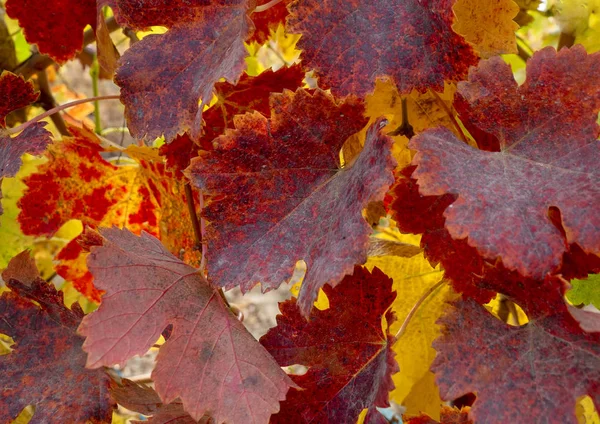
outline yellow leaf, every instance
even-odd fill
[[[576,413],[577,419],[579,424],[600,424],[600,417],[590,396],[586,395],[579,400],[576,405]]]
[[[458,0],[453,9],[456,16],[452,29],[466,39],[483,58],[488,58],[495,55],[517,52],[515,32],[519,29],[519,25],[513,21],[521,9],[513,0],[500,0],[496,1],[482,0]]]
[[[439,390],[430,374],[429,367],[436,354],[431,344],[440,333],[439,327],[435,323],[445,309],[445,303],[455,295],[449,286],[443,285],[425,300],[412,318],[405,332],[395,344],[394,349],[401,371],[392,377],[396,387],[389,396],[395,402],[403,405],[416,414],[423,412],[436,419],[440,416]],[[397,293],[397,297],[392,307],[397,316],[397,320],[391,327],[392,334],[396,333],[415,304],[427,290],[441,280],[443,274],[439,267],[433,269],[422,253],[410,258],[388,257],[369,258],[366,267],[370,270],[376,266],[394,280],[393,288]],[[418,383],[420,396],[407,397]],[[414,235],[402,235],[407,243],[414,243]]]

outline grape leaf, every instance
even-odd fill
[[[392,289],[392,281],[382,272],[375,267],[372,272],[357,266],[353,275],[346,276],[334,289],[325,285],[324,290],[332,306],[324,311],[316,310],[308,323],[303,317],[295,299],[280,304],[281,315],[277,317],[277,325],[261,338],[261,342],[274,357],[282,367],[300,363],[310,368],[305,375],[291,377],[303,390],[292,389],[278,414],[272,417],[271,423],[353,423],[364,408],[389,407],[388,392],[394,388],[391,375],[399,370],[392,349],[395,339],[389,332],[389,327],[396,319],[389,309],[396,296]],[[382,319],[385,315],[385,329],[382,335]]]
[[[454,0],[432,0],[425,2],[417,0],[357,0],[350,2],[342,0],[303,0],[292,3],[290,7],[291,14],[287,22],[288,32],[303,34],[297,46],[304,51],[302,57],[308,67],[317,69],[322,86],[331,88],[334,93],[344,95],[352,93],[362,95],[371,92],[376,78],[389,75],[402,93],[408,93],[414,89],[423,92],[429,89],[442,91],[444,81],[457,81],[466,77],[469,66],[477,64],[478,57],[463,38],[452,31],[453,14],[452,7]]]
[[[50,56],[59,63],[63,63],[72,58],[82,49],[84,28],[88,25],[96,27],[97,6],[95,0],[54,0],[50,3],[44,0],[6,0],[6,12],[11,18],[19,20],[19,25],[23,28],[27,42],[38,44],[39,51]]]
[[[64,422],[82,422],[89,420],[94,423],[110,423],[113,406],[108,393],[109,379],[103,370],[90,371],[85,369],[85,355],[81,349],[83,340],[74,333],[84,314],[76,303],[71,310],[64,306],[62,294],[40,278],[34,262],[26,251],[12,259],[2,277],[12,291],[3,293],[0,300],[0,332],[13,338],[17,346],[10,354],[0,357],[0,371],[4,382],[0,397],[3,406],[0,410],[0,422],[11,422],[26,405],[35,405],[36,409],[32,423]]]
[[[122,362],[137,354],[144,354],[156,341],[167,326],[173,325],[172,335],[160,349],[152,377],[157,391],[164,402],[169,403],[180,397],[187,412],[195,419],[200,419],[206,412],[218,423],[267,422],[270,415],[279,410],[279,401],[283,400],[289,387],[295,386],[277,364],[227,308],[218,292],[209,286],[197,269],[190,267],[169,253],[159,241],[145,232],[139,238],[127,230],[103,229],[100,233],[105,239],[101,247],[93,247],[88,258],[88,266],[94,277],[96,287],[106,291],[98,310],[85,317],[79,328],[79,333],[86,337],[83,348],[88,354],[87,367],[96,368]]]
[[[513,21],[521,9],[513,0],[502,0],[493,2],[477,0],[457,0],[453,8],[456,20],[452,28],[455,32],[461,35],[472,45],[482,58],[488,58],[495,55],[510,53],[517,53],[515,31],[519,30],[519,25]]]
[[[568,299],[575,305],[582,304],[588,305],[591,304],[600,310],[600,274],[595,274],[587,276],[589,278],[580,280],[578,279],[571,281],[572,288],[566,294]]]
[[[39,94],[34,91],[33,83],[30,81],[26,81],[21,77],[4,70],[0,76],[0,125],[2,128],[6,127],[5,117],[11,112],[29,105],[38,99]]]
[[[510,68],[498,56],[484,62],[470,73],[468,82],[459,83],[458,90],[461,114],[498,139],[500,151],[488,152],[475,149],[458,140],[446,129],[434,129],[416,136],[408,146],[418,151],[413,162],[418,167],[412,176],[418,180],[420,194],[429,195],[457,194],[457,199],[444,213],[446,228],[455,239],[468,238],[468,242],[489,259],[500,257],[505,266],[526,276],[541,279],[546,273],[557,270],[568,244],[578,243],[586,253],[600,254],[600,175],[597,164],[600,158],[599,128],[596,121],[600,105],[600,74],[594,71],[600,67],[600,54],[587,55],[584,49],[578,46],[557,52],[551,47],[535,53],[527,66],[527,80],[521,87],[514,81]],[[548,215],[550,207],[559,208],[564,237]],[[586,102],[580,102],[580,93],[586,93]]]
[[[255,12],[250,16],[255,26],[255,30],[251,37],[246,42],[250,42],[254,41],[262,44],[268,41],[270,34],[275,31],[278,25],[283,25],[289,13],[287,7],[293,0],[284,0],[270,7],[266,10],[261,12]],[[267,4],[270,0],[264,0],[257,2],[261,5]]]
[[[120,384],[113,380],[111,384],[110,392],[112,397],[121,405],[130,410],[135,411],[147,416],[152,416],[148,420],[142,421],[132,421],[133,423],[162,424],[174,423],[181,424],[196,424],[197,422],[188,413],[184,411],[182,403],[177,400],[165,406],[156,392],[150,387],[136,383],[130,380],[122,379]],[[205,423],[201,419],[200,423]]]
[[[115,81],[121,88],[121,99],[125,106],[125,113],[130,131],[136,139],[151,140],[164,134],[166,142],[170,142],[179,134],[187,132],[196,140],[200,135],[203,108],[212,98],[214,84],[222,77],[235,85],[244,68],[246,52],[243,42],[250,34],[251,24],[247,16],[247,0],[159,0],[110,0],[116,19],[121,25],[135,29],[143,29],[152,25],[166,26],[170,29],[164,34],[147,36],[127,50],[120,60]]]
[[[600,401],[600,334],[583,332],[563,305],[557,308],[555,313],[529,317],[530,322],[520,327],[512,327],[495,318],[473,300],[457,300],[440,322],[444,326],[443,335],[433,343],[438,354],[432,366],[443,398],[451,400],[470,392],[477,393],[477,398],[470,413],[475,422],[546,422],[576,423],[575,406],[578,396],[590,395],[597,406]]]
[[[218,146],[214,151],[196,158],[186,172],[191,181],[215,199],[202,212],[210,224],[207,228],[209,279],[220,287],[230,288],[240,285],[244,293],[260,282],[264,290],[275,288],[291,276],[298,260],[305,260],[308,270],[300,292],[299,304],[304,314],[308,315],[320,287],[324,284],[334,285],[358,263],[364,263],[371,229],[362,217],[361,211],[370,201],[381,200],[392,179],[393,160],[390,155],[391,139],[379,134],[381,121],[376,122],[369,131],[365,148],[352,166],[339,170],[339,150],[346,139],[364,124],[361,104],[350,100],[337,104],[333,98],[321,91],[311,95],[300,89],[294,93],[288,91],[271,96],[272,115],[269,120],[257,113],[235,117],[236,129],[217,139]]]
[[[171,252],[178,254],[183,250],[183,259],[193,264],[200,263],[200,254],[195,248],[195,242],[182,182],[174,178],[170,172],[165,170],[164,160],[157,151],[146,147],[131,146],[122,152],[120,161],[105,160],[101,155],[104,151],[98,138],[89,130],[73,127],[69,127],[73,136],[50,145],[47,153],[48,162],[40,167],[36,173],[26,178],[25,182],[29,187],[19,203],[21,210],[18,219],[24,232],[33,235],[53,235],[63,224],[72,219],[80,219],[84,225],[95,227],[115,225],[125,227],[138,234],[143,230],[159,237]],[[92,286],[92,279],[85,264],[86,254],[74,240],[60,252],[57,258],[60,262],[56,269],[59,274],[73,283],[76,289],[92,300],[98,302],[100,293]]]

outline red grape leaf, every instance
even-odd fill
[[[76,303],[71,310],[64,306],[62,293],[56,291],[53,286],[41,279],[28,252],[23,252],[12,259],[1,277],[12,291],[3,293],[0,299],[0,332],[13,338],[16,344],[13,351],[0,359],[0,371],[4,385],[0,393],[0,422],[11,422],[26,405],[36,405],[36,410],[32,422],[46,423],[53,422],[79,422],[110,423],[113,406],[108,393],[109,379],[102,369],[93,371],[85,369],[85,355],[81,348],[83,340],[74,333],[83,316],[82,311]]]
[[[167,326],[173,325],[172,335],[160,349],[152,377],[157,391],[164,402],[169,403],[180,397],[187,412],[195,419],[200,419],[206,412],[218,423],[267,422],[270,415],[279,410],[279,401],[283,400],[288,389],[294,385],[269,354],[247,331],[226,306],[218,292],[210,286],[197,270],[184,263],[167,251],[161,242],[143,231],[139,238],[127,230],[113,228],[100,231],[105,240],[103,246],[92,247],[87,264],[94,277],[96,286],[106,292],[97,311],[85,317],[78,330],[86,338],[83,348],[88,354],[87,367],[96,368],[122,362],[137,354],[144,354],[156,341]]]
[[[247,42],[255,41],[261,44],[265,43],[268,39],[272,32],[276,30],[278,25],[283,25],[289,13],[287,7],[293,0],[284,0],[264,11],[252,13],[251,17],[255,27],[255,31]],[[269,0],[259,0],[260,5],[268,4]]]
[[[470,392],[476,393],[477,397],[471,411],[474,422],[545,422],[576,423],[575,404],[579,396],[589,395],[596,405],[600,405],[600,333],[584,333],[562,304],[553,314],[530,317],[530,322],[520,327],[512,327],[494,317],[475,301],[461,299],[453,304],[449,313],[439,321],[444,326],[443,335],[432,344],[439,354],[432,365],[443,399],[451,400]]]
[[[291,276],[298,260],[305,260],[308,270],[299,295],[299,304],[304,314],[308,315],[320,287],[324,284],[334,285],[358,263],[364,263],[371,229],[360,213],[370,201],[380,200],[393,180],[392,171],[395,165],[390,152],[392,139],[379,134],[381,121],[376,122],[369,130],[364,150],[352,166],[339,170],[339,151],[345,140],[364,125],[362,104],[349,100],[339,104],[330,96],[319,90],[311,95],[301,89],[271,96],[272,113],[270,120],[258,113],[235,117],[236,130],[230,130],[217,140],[217,148],[194,159],[186,172],[190,180],[215,199],[202,212],[210,224],[207,228],[209,279],[219,286],[229,288],[240,285],[243,292],[260,282],[264,290],[275,288]]]
[[[423,92],[431,88],[442,92],[444,88],[444,81],[457,81],[465,78],[470,65],[477,65],[477,56],[467,42],[452,30],[454,15],[452,10],[453,0],[430,0],[425,2],[420,0],[301,0],[293,3],[290,8],[292,14],[288,19],[288,32],[303,34],[297,46],[304,51],[302,57],[308,67],[316,69],[323,85],[342,95],[351,94],[364,95],[372,91],[377,77],[390,76],[404,95],[414,89]]]
[[[521,87],[514,81],[510,67],[497,57],[482,62],[478,68],[471,71],[468,82],[459,83],[458,92],[463,115],[499,140],[500,152],[487,152],[473,148],[460,141],[447,129],[434,129],[420,134],[411,141],[410,147],[418,151],[412,163],[419,165],[412,176],[417,179],[421,193],[427,195],[457,194],[457,200],[445,210],[446,228],[455,239],[465,238],[487,258],[500,257],[507,268],[516,270],[523,275],[539,279],[558,268],[568,244],[578,243],[586,253],[600,254],[600,174],[598,166],[600,155],[599,127],[596,122],[600,104],[600,75],[596,70],[600,68],[600,54],[588,55],[581,46],[557,52],[551,47],[535,53],[527,65],[527,80]],[[565,236],[548,215],[550,207],[558,207]]]
[[[125,227],[138,234],[143,230],[159,237],[171,252],[178,254],[183,250],[183,259],[194,264],[199,262],[200,254],[195,248],[195,242],[182,182],[165,169],[164,160],[156,150],[131,146],[121,154],[126,164],[117,166],[115,161],[107,161],[100,155],[104,150],[96,136],[90,130],[73,127],[69,127],[73,137],[64,139],[49,146],[47,163],[39,167],[37,172],[24,180],[28,188],[18,204],[21,209],[18,219],[24,233],[35,235],[52,235],[65,223],[72,219],[80,219],[84,225],[95,227],[115,225]],[[60,252],[57,258],[60,262],[56,269],[59,274],[73,283],[75,288],[93,301],[99,301],[100,293],[92,286],[92,279],[85,264],[86,252],[82,251],[77,241],[73,241]]]
[[[278,414],[272,417],[271,423],[346,423],[355,422],[363,408],[389,407],[388,394],[394,387],[391,376],[399,370],[392,349],[395,339],[388,331],[395,318],[390,308],[396,296],[392,289],[392,280],[375,267],[372,273],[357,265],[352,276],[347,276],[334,288],[325,285],[324,290],[331,305],[330,309],[314,311],[309,322],[304,319],[295,298],[280,304],[281,315],[277,317],[277,325],[261,338],[261,342],[282,366],[300,364],[309,367],[307,374],[291,377],[303,390],[291,389]],[[382,333],[382,318],[385,314],[386,322],[385,333]]]
[[[32,81],[26,81],[21,77],[7,71],[3,71],[0,77],[0,125],[3,129],[6,125],[5,118],[11,112],[29,105],[37,100],[40,94],[35,92]]]
[[[50,56],[59,63],[63,63],[72,58],[82,49],[83,41],[83,31],[87,24],[96,27],[97,8],[95,0],[54,0],[50,3],[46,0],[6,0],[6,12],[12,18],[18,20],[28,42],[37,44],[40,52]]]
[[[177,400],[165,406],[156,392],[150,387],[136,383],[130,380],[124,379],[119,383],[111,380],[111,387],[110,391],[112,396],[119,404],[132,411],[138,412],[147,416],[152,416],[148,420],[142,421],[132,421],[133,423],[162,424],[176,423],[179,424],[195,424],[197,423],[183,408],[182,402]],[[205,422],[201,419],[201,423]]]
[[[235,84],[245,67],[244,59],[247,53],[243,43],[250,33],[252,24],[246,14],[248,0],[159,0],[111,0],[118,23],[138,30],[155,24],[170,27],[165,34],[148,36],[132,46],[120,60],[115,80],[121,88],[121,99],[125,106],[125,113],[130,131],[136,139],[151,140],[164,134],[166,141],[170,142],[179,134],[187,132],[195,139],[199,137],[202,124],[202,112],[204,105],[209,103],[212,97],[214,84],[221,78]]]

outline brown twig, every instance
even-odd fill
[[[402,109],[402,122],[400,126],[396,129],[389,133],[388,135],[393,136],[402,135],[406,136],[409,140],[415,135],[413,126],[409,122],[408,110],[407,103],[407,97],[403,97],[401,101]]]
[[[27,59],[16,67],[12,72],[21,75],[26,79],[28,79],[36,73],[56,63],[48,56],[37,52],[34,53]],[[91,29],[84,32],[83,47],[85,47],[95,41],[95,32]],[[110,33],[120,28],[113,16],[105,21]]]
[[[39,103],[45,111],[51,110],[57,106],[48,81],[46,70],[43,70],[37,73],[37,78],[40,91]],[[57,113],[50,116],[55,126],[62,136],[69,136],[70,134],[66,125],[61,115]]]
[[[253,13],[256,13],[263,12],[273,7],[282,1],[283,0],[272,0],[262,5],[258,6],[254,9]]]
[[[444,279],[442,279],[427,290],[418,300],[413,306],[406,317],[401,327],[395,335],[396,341],[404,334],[412,318],[415,314],[423,302],[437,289],[441,286],[446,283]]]
[[[43,113],[20,125],[16,127],[11,128],[6,131],[9,134],[16,134],[24,130],[33,124],[42,120],[43,119],[68,108],[76,106],[82,104],[99,100],[118,100],[120,95],[109,95],[107,96],[92,97],[90,98],[82,99],[67,103],[57,106]]]

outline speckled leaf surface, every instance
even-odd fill
[[[259,423],[267,423],[270,415],[279,411],[279,402],[283,400],[289,387],[295,386],[269,354],[250,334],[226,306],[220,296],[195,269],[184,263],[167,251],[159,240],[143,232],[140,238],[127,230],[103,229],[104,245],[91,248],[87,263],[98,288],[106,291],[99,309],[83,319],[78,331],[87,338],[82,348],[88,353],[87,366],[93,368],[123,363],[132,356],[144,354],[156,341],[168,324],[173,326],[172,335],[160,349],[152,376],[157,392],[166,404],[180,397],[186,410],[195,420],[207,413],[218,423],[247,423],[249,419]]]
[[[302,89],[294,93],[288,91],[271,97],[271,119],[256,113],[237,116],[236,129],[217,139],[217,147],[214,151],[196,158],[186,172],[191,181],[215,199],[203,212],[210,224],[207,229],[209,280],[222,287],[229,288],[239,285],[245,292],[260,282],[264,290],[277,287],[291,277],[297,260],[304,259],[308,269],[300,294],[299,303],[304,314],[308,315],[319,288],[325,284],[334,285],[358,263],[364,263],[371,229],[360,213],[369,202],[382,199],[392,181],[392,170],[395,164],[390,154],[391,139],[379,133],[381,122],[377,122],[370,128],[364,150],[351,166],[339,170],[339,151],[345,140],[365,123],[362,104],[349,100],[337,103],[332,97],[319,90],[313,96]]]
[[[83,30],[87,25],[96,26],[96,20],[97,8],[95,0],[54,0],[50,2],[43,0],[6,0],[6,13],[14,19],[18,20],[28,42],[38,44],[39,51],[50,56],[59,63],[63,63],[72,58],[82,49],[83,39]]]
[[[418,181],[420,194],[437,196],[452,193],[458,199],[444,211],[445,225],[454,239],[468,238],[468,242],[489,259],[500,257],[505,266],[527,276],[539,279],[558,268],[568,244],[576,243],[587,253],[600,254],[600,173],[597,165],[600,160],[599,128],[596,121],[600,105],[600,93],[596,88],[600,82],[600,74],[594,71],[600,66],[600,54],[588,55],[582,47],[557,51],[548,47],[536,53],[528,63],[527,80],[521,87],[517,85],[508,66],[499,58],[492,58],[471,71],[468,82],[459,83],[457,101],[461,115],[497,138],[499,151],[487,152],[467,146],[446,129],[433,129],[414,138],[409,146],[417,151],[413,164],[418,166],[413,176]],[[551,207],[558,207],[565,236],[553,223],[549,213]],[[585,102],[580,102],[581,93],[587,93]]]
[[[291,377],[303,390],[291,389],[279,413],[272,418],[271,423],[354,423],[363,408],[389,407],[388,392],[395,387],[390,376],[399,370],[392,349],[395,339],[389,332],[389,327],[395,320],[394,314],[389,311],[396,295],[392,288],[392,281],[376,267],[372,272],[357,266],[352,276],[346,276],[335,289],[325,285],[324,290],[332,307],[328,309],[315,311],[308,323],[303,317],[295,299],[280,304],[281,315],[277,317],[277,325],[261,338],[261,342],[282,366],[301,364],[309,368],[305,375]],[[382,333],[382,319],[384,315],[387,323]]]
[[[408,93],[413,89],[423,92],[429,89],[443,91],[444,81],[458,81],[466,77],[469,66],[476,65],[478,58],[467,42],[452,30],[454,0],[351,0],[298,0],[290,5],[291,14],[287,21],[288,32],[302,34],[298,47],[303,50],[302,58],[307,67],[316,69],[323,86],[331,88],[334,93],[344,95],[352,93],[362,95],[372,92],[376,77],[389,75],[402,93]]]
[[[481,423],[522,422],[547,422],[576,423],[575,404],[579,397],[587,394],[593,399],[596,405],[600,404],[600,333],[585,333],[563,307],[553,314],[529,317],[531,322],[520,327],[513,327],[497,319],[473,300],[458,300],[440,321],[444,328],[442,336],[433,343],[438,355],[432,366],[443,399],[454,399],[470,392],[477,393],[477,398],[471,410],[473,421]]]
[[[170,28],[165,34],[150,35],[132,46],[120,59],[115,81],[121,88],[121,99],[124,104],[128,126],[133,136],[139,139],[150,140],[163,135],[168,143],[179,134],[187,132],[195,139],[201,135],[203,106],[211,101],[215,83],[222,77],[233,84],[237,82],[245,66],[244,58],[247,54],[243,42],[251,32],[252,25],[247,16],[247,0],[235,0],[153,1],[111,0],[117,21],[133,28],[141,29],[154,25],[161,25]]]
[[[27,251],[15,256],[1,276],[12,291],[3,293],[0,299],[0,333],[10,336],[15,342],[12,353],[0,357],[0,372],[2,376],[2,389],[0,393],[0,422],[11,422],[26,405],[36,405],[36,410],[31,423],[74,422],[110,423],[113,406],[108,393],[109,379],[103,370],[86,370],[85,365],[85,354],[81,349],[83,341],[75,332],[84,314],[77,304],[71,310],[64,306],[62,293],[56,291],[53,286],[41,279]]]
[[[21,77],[4,70],[0,76],[0,127],[6,127],[5,117],[11,112],[29,105],[38,99],[39,93],[35,92],[32,81],[26,81]]]

